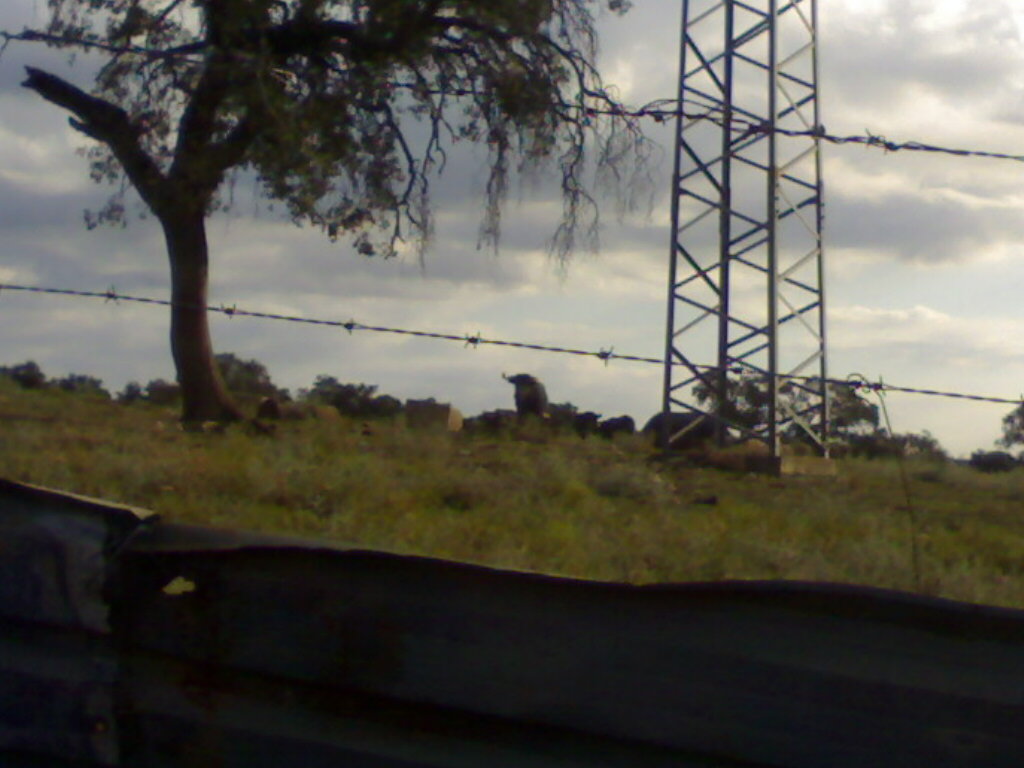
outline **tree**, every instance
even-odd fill
[[[1008,448],[1018,444],[1024,444],[1024,403],[1006,415],[1002,421],[1002,437],[997,441],[998,445]]]
[[[769,395],[766,375],[744,370],[739,375],[726,377],[724,417],[734,425],[750,430],[767,425],[769,417]],[[879,408],[859,395],[854,387],[830,381],[827,386],[830,403],[830,435],[840,440],[850,440],[853,436],[874,433],[879,428]],[[792,381],[783,383],[779,389],[780,401],[786,405],[788,411],[800,414],[806,413],[812,402],[812,385],[816,396],[817,382],[811,379],[804,386]],[[713,388],[702,382],[694,386],[693,393],[699,404],[709,406],[716,397]],[[806,433],[791,421],[782,434],[793,441],[803,439]]]
[[[927,430],[922,433],[893,434],[880,426],[879,408],[860,394],[855,385],[831,381],[827,385],[830,407],[830,439],[835,455],[880,458],[914,455],[933,460],[946,460],[947,454],[937,440]],[[734,426],[753,431],[767,425],[769,400],[766,375],[752,371],[744,371],[737,375],[726,377],[726,400],[724,415]],[[790,380],[779,387],[780,400],[788,412],[803,414],[810,409],[817,394],[817,380],[809,379],[806,387]],[[810,442],[807,433],[791,420],[782,430],[783,439],[793,442]],[[714,390],[702,381],[692,390],[698,403],[706,407],[714,403]],[[1019,441],[1024,442],[1024,434]]]
[[[490,171],[481,231],[485,240],[499,237],[499,213],[513,161],[526,166],[554,160],[560,169],[564,216],[552,240],[555,254],[566,257],[582,227],[593,233],[597,206],[583,183],[589,159],[619,180],[624,168],[641,168],[646,144],[633,118],[609,95],[595,67],[594,0],[117,0],[49,0],[49,22],[39,29],[0,32],[4,42],[19,41],[98,55],[104,60],[90,92],[47,71],[29,66],[24,86],[70,114],[70,126],[97,143],[88,150],[92,178],[121,185],[104,207],[86,218],[91,226],[125,219],[124,191],[132,186],[163,227],[172,282],[171,348],[183,397],[183,420],[231,419],[240,416],[214,364],[206,307],[209,260],[204,219],[223,202],[218,193],[240,168],[253,169],[267,197],[283,201],[293,220],[318,225],[331,239],[347,234],[361,253],[391,255],[400,241],[426,242],[430,232],[429,179],[444,168],[447,146],[463,140],[487,145]],[[626,0],[604,0],[615,13],[627,10]]]
[[[878,431],[880,422],[879,406],[871,403],[857,391],[856,386],[830,381],[827,386],[830,408],[830,427],[831,437],[843,441],[848,441],[858,435],[870,434]],[[799,389],[793,393],[796,411],[800,412],[806,409],[809,398],[807,390]]]
[[[729,422],[748,430],[767,423],[769,400],[765,377],[746,370],[737,376],[727,376],[725,380],[725,402],[721,411],[722,416]],[[717,395],[714,388],[704,380],[693,388],[693,393],[700,405],[709,406],[715,403]],[[713,373],[707,377],[707,381],[717,380],[717,376]]]

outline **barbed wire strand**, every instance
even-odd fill
[[[707,121],[722,127],[727,127],[739,134],[736,142],[752,136],[774,134],[792,138],[815,138],[834,145],[861,145],[891,153],[902,151],[934,153],[955,156],[1024,162],[1024,155],[994,151],[948,147],[916,140],[894,141],[868,130],[863,134],[841,135],[829,133],[822,124],[811,129],[788,129],[777,125],[772,127],[768,121],[759,121],[737,116],[734,112],[728,119],[722,107],[688,99],[683,99],[683,104],[691,104],[703,108],[702,112],[687,111],[685,107],[680,108],[677,101],[660,99],[634,110],[618,109],[584,108],[585,114],[591,116],[619,116],[637,118],[651,118],[658,122],[663,122],[680,117],[693,122]]]
[[[106,302],[128,302],[159,306],[198,309],[223,314],[228,317],[235,316],[329,327],[341,328],[351,333],[357,330],[459,342],[468,348],[484,345],[598,358],[606,364],[613,360],[663,365],[665,359],[614,352],[614,346],[596,351],[502,339],[485,338],[479,334],[456,334],[358,323],[355,319],[343,321],[242,309],[234,305],[206,306],[178,303],[169,300],[120,293],[112,286],[105,291],[95,291],[6,283],[0,283],[0,299],[4,291],[102,299]],[[997,404],[1024,405],[1024,398],[1014,399],[894,385],[882,382],[871,382],[859,375],[848,379],[825,378],[825,383],[873,392],[900,393],[948,398]],[[778,378],[796,382],[819,382],[821,377],[780,374]],[[717,370],[717,366],[689,364],[691,368],[707,371]],[[748,367],[730,368],[732,374],[750,373]],[[687,364],[676,362],[680,367]]]

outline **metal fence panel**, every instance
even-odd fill
[[[816,768],[823,766],[1018,766],[1024,764],[1024,613],[838,585],[765,582],[638,586],[587,582],[277,538],[150,522],[135,526],[121,546],[99,548],[107,566],[110,645],[116,661],[101,666],[113,679],[112,758],[93,751],[91,760],[127,766],[400,766],[765,765]],[[76,681],[95,669],[96,643],[68,644],[69,667],[31,657],[29,636],[3,631],[5,646],[18,651],[0,669],[29,674],[40,663],[47,671],[31,679]],[[15,709],[0,704],[0,749],[21,748],[8,735]],[[42,506],[44,517],[55,515],[63,497],[50,493]],[[29,562],[20,556],[0,567],[10,573]],[[41,702],[19,716],[45,719]],[[0,530],[7,512],[6,494],[0,493]],[[88,722],[85,700],[69,699]],[[16,695],[0,685],[0,702]],[[65,757],[83,752],[71,744]]]
[[[88,760],[98,765],[119,765],[117,718],[114,711],[114,688],[117,678],[117,657],[109,642],[109,602],[106,595],[118,551],[144,521],[139,511],[16,483],[0,480],[0,747],[40,759]]]
[[[116,552],[142,523],[147,512],[68,494],[59,494],[41,488],[0,479],[0,617],[100,632],[108,631],[108,604],[102,592],[109,578]]]

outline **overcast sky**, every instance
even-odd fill
[[[435,187],[437,235],[423,271],[415,258],[374,261],[262,212],[250,186],[239,184],[232,213],[211,220],[211,301],[251,309],[399,327],[657,357],[663,355],[670,176],[662,175],[651,213],[621,220],[607,210],[600,254],[578,254],[564,273],[544,253],[558,213],[550,188],[540,183],[511,196],[498,253],[476,250],[483,171],[464,156]],[[1024,216],[1024,163],[825,146],[826,254],[830,371],[837,378],[855,372],[894,384],[1015,398],[1024,393]],[[1024,0],[819,0],[822,119],[831,134],[881,134],[892,140],[1024,154]],[[127,229],[84,230],[82,210],[101,205],[106,190],[89,183],[77,136],[60,111],[19,86],[25,63],[44,64],[87,88],[87,71],[24,44],[12,44],[0,60],[0,281],[167,297],[169,279],[162,239],[152,219],[131,222]],[[213,321],[215,348],[264,362],[279,385],[303,388],[318,374],[378,385],[382,393],[449,400],[466,413],[512,405],[511,389],[500,373],[532,372],[547,384],[550,398],[609,415],[629,413],[642,421],[660,407],[662,372],[659,366],[453,343],[218,316]],[[51,377],[77,371],[100,376],[112,390],[132,379],[173,378],[166,309],[6,292],[0,295],[0,365],[35,359]],[[626,102],[637,104],[675,94],[680,1],[636,0],[629,15],[602,21],[602,69]],[[954,455],[992,446],[1008,407],[917,396],[889,395],[893,428],[898,432],[930,430]],[[42,0],[2,0],[0,26],[12,31],[41,22]],[[652,124],[652,137],[665,142],[670,134]]]

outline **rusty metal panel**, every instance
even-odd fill
[[[79,552],[78,535],[92,539],[94,574],[108,589],[88,592],[106,603],[89,615],[109,615],[109,637],[86,627],[66,601],[20,601],[5,590],[0,616],[0,750],[32,750],[11,735],[14,718],[53,723],[62,732],[37,745],[41,753],[95,764],[161,768],[173,766],[608,766],[789,766],[799,768],[926,765],[940,768],[1024,766],[1024,613],[841,585],[766,582],[636,586],[587,582],[235,532],[157,523],[127,525],[101,547],[96,528],[63,527],[60,508],[66,502],[72,521],[83,515],[77,501],[15,492],[17,514],[31,519],[33,500],[40,502],[40,520],[70,538],[65,551]],[[32,551],[8,536],[28,532],[30,544],[40,538],[31,522],[3,528],[0,572],[37,584],[16,571],[50,574],[22,554],[5,562],[7,553]],[[19,713],[14,706],[23,684],[35,702]],[[65,690],[58,712],[45,701],[45,692]],[[6,485],[0,487],[0,509],[11,509]],[[94,743],[98,733],[109,740],[107,753]]]

